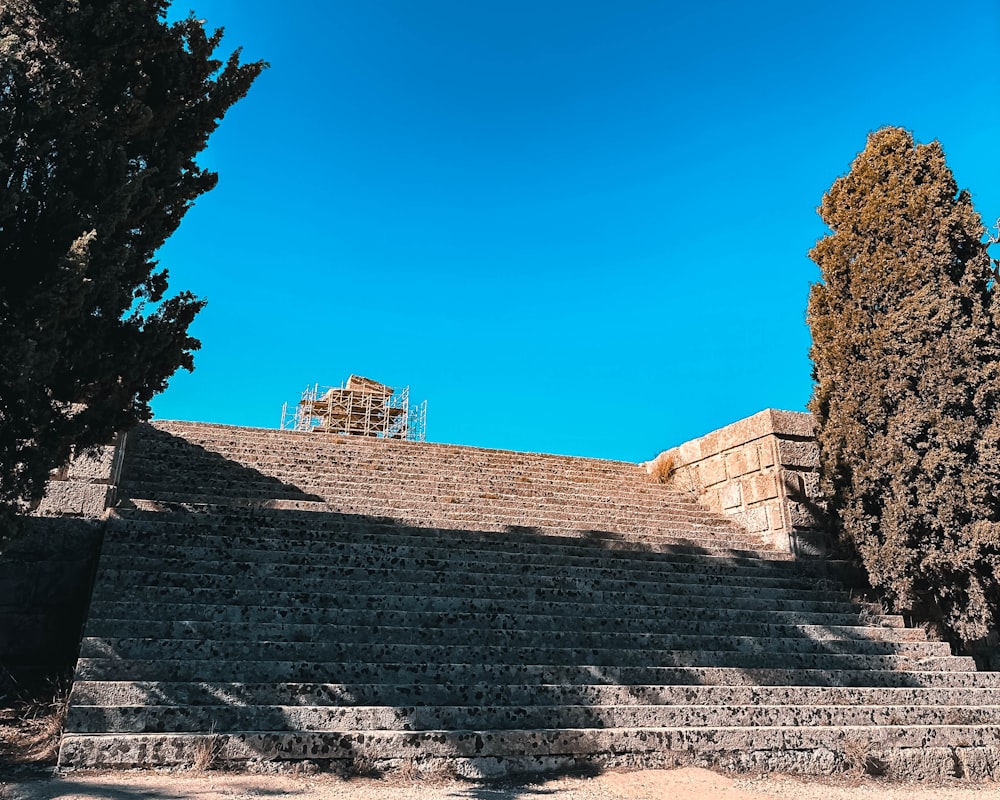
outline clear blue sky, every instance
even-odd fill
[[[226,118],[199,161],[220,173],[219,187],[199,200],[160,254],[174,290],[188,289],[209,300],[193,329],[203,343],[193,374],[179,373],[153,405],[157,417],[277,427],[283,401],[295,401],[306,384],[338,385],[353,372],[394,385],[411,385],[411,397],[428,400],[428,440],[638,461],[766,407],[804,410],[811,388],[805,309],[809,285],[819,274],[806,254],[825,229],[815,210],[833,179],[846,172],[870,131],[887,124],[906,126],[920,141],[941,140],[957,178],[988,222],[1000,216],[1000,12],[996,0],[845,0],[841,2],[597,2],[389,0],[190,0],[171,9],[226,28],[224,46],[273,65]]]

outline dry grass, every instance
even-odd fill
[[[16,687],[5,694],[0,705],[0,763],[11,765],[50,765],[55,763],[68,708],[70,683],[67,678],[52,678],[39,689],[29,693],[16,691]]]
[[[860,776],[865,775],[876,777],[886,777],[889,771],[887,763],[871,751],[871,746],[868,742],[850,738],[843,741],[843,754],[844,762],[852,772]]]
[[[194,745],[192,763],[191,768],[193,772],[200,774],[211,770],[215,768],[224,743],[221,737],[214,733],[215,727],[213,723],[208,735],[200,738]]]
[[[666,484],[670,482],[674,475],[678,465],[673,455],[669,452],[665,452],[656,457],[655,459],[647,464],[647,472],[652,480],[657,483]]]

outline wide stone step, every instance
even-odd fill
[[[606,517],[585,511],[575,514],[551,512],[524,507],[523,513],[495,513],[449,504],[403,502],[370,504],[344,500],[336,503],[327,502],[325,512],[361,515],[370,514],[424,527],[448,527],[472,530],[496,530],[510,525],[555,532],[580,531],[593,538],[630,538],[635,541],[688,543],[709,548],[764,547],[752,537],[730,528],[721,529],[718,525],[631,516]],[[244,494],[231,496],[183,493],[158,493],[153,500],[154,504],[246,505],[253,502],[267,503],[298,502],[294,497],[269,493],[254,497]],[[132,502],[139,505],[141,500],[132,495]]]
[[[347,517],[426,530],[449,530],[469,536],[483,533],[518,532],[536,537],[546,536],[555,539],[574,539],[586,543],[592,548],[637,550],[661,552],[716,553],[734,557],[790,559],[790,555],[775,553],[768,549],[755,537],[732,534],[721,536],[712,527],[698,528],[672,533],[669,526],[658,532],[642,526],[619,526],[615,531],[579,523],[550,525],[531,519],[517,519],[507,516],[490,519],[472,514],[463,514],[461,518],[436,515],[393,515],[369,508],[335,509],[310,501],[288,500],[267,500],[258,505],[242,499],[231,505],[220,505],[215,502],[147,501],[134,499],[129,501],[140,511],[169,511],[212,515],[229,513],[249,508],[255,511],[292,511],[336,518]],[[313,506],[303,510],[303,505]]]
[[[584,606],[603,605],[621,611],[623,607],[645,605],[664,613],[665,609],[729,607],[742,610],[789,611],[840,615],[841,621],[853,613],[858,620],[861,610],[844,599],[799,599],[761,592],[753,596],[722,592],[708,593],[709,587],[664,586],[656,595],[638,589],[626,591],[603,591],[588,586],[474,585],[451,583],[409,583],[387,580],[378,584],[379,594],[373,594],[370,580],[333,580],[317,583],[315,591],[308,583],[284,584],[285,591],[256,586],[256,582],[228,580],[224,576],[207,579],[203,585],[194,585],[189,576],[181,576],[176,585],[169,585],[169,575],[164,575],[159,585],[112,584],[104,580],[94,588],[93,599],[102,601],[125,599],[142,603],[220,603],[254,606],[329,608],[342,607],[372,607],[395,608],[399,597],[428,601],[441,600],[446,604],[414,606],[414,610],[475,610],[474,601],[489,599],[538,603],[576,603]]]
[[[858,613],[833,614],[825,611],[816,612],[762,608],[755,609],[737,608],[730,604],[707,607],[689,604],[682,608],[669,608],[644,604],[595,605],[589,602],[494,599],[411,596],[360,595],[324,598],[324,605],[304,602],[277,603],[248,602],[245,596],[222,598],[217,591],[172,590],[172,600],[160,596],[152,600],[96,599],[91,603],[91,618],[180,619],[224,622],[334,624],[354,614],[372,622],[396,619],[399,613],[416,613],[457,617],[469,613],[493,616],[530,614],[557,618],[561,627],[578,626],[581,619],[619,620],[639,622],[655,618],[706,623],[716,621],[795,625],[856,626],[860,621]],[[886,629],[902,628],[901,617],[883,617],[882,622]]]
[[[313,706],[382,706],[405,707],[439,705],[618,705],[708,706],[723,709],[738,706],[903,706],[978,707],[1000,706],[1000,681],[991,688],[903,687],[796,685],[696,685],[538,684],[479,684],[395,683],[360,684],[326,683],[242,683],[224,682],[76,681],[72,689],[73,703],[86,706],[127,706],[172,704],[178,706],[216,706],[221,703],[245,706],[288,705]],[[964,715],[957,713],[943,724],[955,724]]]
[[[778,705],[720,706],[708,705],[647,705],[601,706],[561,705],[493,706],[489,705],[388,707],[382,706],[238,706],[226,704],[213,706],[154,705],[101,707],[75,705],[67,720],[67,731],[82,733],[98,732],[129,733],[261,731],[394,731],[551,728],[652,728],[846,726],[940,726],[957,724],[997,726],[1000,721],[1000,706],[916,706]]]
[[[391,460],[361,466],[326,458],[321,465],[297,463],[293,458],[283,457],[264,460],[238,458],[234,460],[215,455],[200,457],[196,454],[178,452],[174,454],[152,453],[141,459],[132,458],[128,464],[131,468],[123,485],[140,490],[169,488],[170,484],[188,489],[195,488],[195,478],[202,478],[213,488],[230,491],[242,485],[281,486],[307,491],[322,487],[334,493],[353,482],[362,493],[418,486],[434,495],[456,494],[488,501],[510,496],[535,495],[542,499],[567,498],[578,492],[585,496],[606,496],[617,504],[627,499],[642,504],[657,503],[665,507],[695,509],[690,498],[665,486],[654,484],[633,464],[627,474],[573,473],[514,470],[509,466],[495,465],[472,472],[465,467],[428,464],[409,466]],[[359,485],[358,475],[365,477]]]
[[[969,671],[975,669],[974,659],[954,656],[898,653],[889,655],[865,654],[791,649],[796,646],[807,648],[810,640],[773,640],[773,649],[673,650],[559,646],[557,642],[548,646],[458,645],[411,644],[387,642],[301,642],[267,641],[249,642],[221,640],[101,638],[86,636],[81,643],[80,657],[116,660],[149,660],[160,658],[243,662],[252,659],[264,662],[277,661],[443,664],[454,663],[507,665],[530,664],[618,666],[709,666],[763,668]]]
[[[559,559],[586,559],[591,564],[607,564],[611,559],[645,564],[680,563],[728,566],[746,571],[784,575],[803,575],[809,569],[817,579],[825,572],[823,562],[803,564],[792,561],[789,555],[767,551],[692,548],[681,545],[663,545],[642,541],[625,541],[577,534],[560,536],[520,530],[488,530],[476,531],[436,527],[428,528],[389,521],[321,513],[272,512],[268,514],[233,516],[187,513],[151,513],[118,509],[119,518],[111,523],[108,549],[127,543],[156,545],[161,542],[172,547],[222,546],[245,547],[261,550],[284,550],[322,554],[326,548],[354,543],[384,548],[419,547],[436,551],[474,553],[489,551],[541,558],[547,556]]]
[[[733,635],[725,633],[669,633],[588,631],[584,629],[542,630],[507,629],[488,627],[474,633],[477,646],[524,648],[551,647],[589,649],[659,651],[691,650],[732,651],[750,653],[796,653],[876,655],[897,655],[917,658],[951,656],[950,646],[945,642],[911,641],[881,641],[859,638],[770,637],[759,635]],[[88,626],[87,636],[98,640],[115,638],[130,639],[211,640],[248,643],[263,642],[310,643],[314,648],[324,644],[394,644],[440,646],[464,646],[470,641],[470,629],[452,626],[428,628],[352,625],[286,626],[274,632],[284,634],[269,639],[252,625],[212,627],[211,623],[178,624],[174,622],[129,624],[122,622],[115,627],[115,632],[103,635],[94,630],[95,625]],[[133,637],[127,633],[130,629],[137,632]],[[167,635],[175,631],[181,635]]]
[[[207,638],[277,641],[318,641],[344,629],[365,631],[402,629],[411,631],[412,636],[480,637],[496,636],[500,631],[517,631],[522,635],[564,635],[568,630],[591,637],[625,635],[653,637],[668,635],[680,636],[753,637],[763,639],[806,639],[819,642],[844,641],[876,642],[887,647],[894,643],[925,643],[926,633],[920,628],[875,628],[871,626],[789,625],[748,621],[739,616],[708,619],[631,619],[615,617],[573,617],[571,626],[567,618],[549,615],[469,613],[454,614],[350,609],[339,611],[323,624],[290,622],[191,620],[163,617],[168,615],[151,608],[156,618],[112,618],[92,617],[87,624],[87,635],[98,637],[117,636],[128,638],[156,637],[171,638]]]
[[[560,504],[576,499],[583,501],[604,500],[620,508],[653,508],[704,517],[704,511],[688,499],[661,487],[648,484],[636,485],[618,478],[591,477],[568,481],[541,476],[514,475],[506,472],[494,475],[470,474],[464,470],[451,473],[438,469],[417,473],[401,473],[397,465],[387,465],[383,470],[367,470],[364,483],[359,483],[357,470],[345,464],[327,464],[320,470],[300,471],[282,461],[275,461],[265,472],[238,465],[235,472],[220,474],[219,464],[207,461],[200,464],[189,458],[175,458],[173,462],[143,463],[139,472],[120,484],[131,494],[146,496],[145,492],[173,491],[202,491],[226,494],[242,490],[286,489],[329,496],[390,497],[418,488],[431,497],[481,501],[487,506],[493,501],[524,500]]]
[[[1000,674],[969,671],[959,672],[915,668],[909,671],[877,670],[868,665],[861,668],[803,668],[785,667],[719,666],[640,666],[602,665],[581,661],[573,665],[530,664],[361,662],[275,661],[249,660],[243,661],[197,660],[160,657],[149,660],[83,657],[78,660],[76,681],[102,681],[221,682],[238,675],[247,683],[317,683],[335,676],[347,683],[431,683],[464,685],[469,683],[590,685],[595,684],[721,685],[836,686],[977,688],[1000,688]]]
[[[999,753],[996,727],[985,725],[934,726],[771,727],[562,729],[493,731],[485,730],[398,732],[381,731],[273,732],[218,734],[140,734],[109,736],[70,734],[64,737],[59,763],[76,767],[129,766],[149,762],[167,765],[192,764],[208,744],[217,764],[265,759],[305,759],[393,767],[393,760],[436,759],[466,760],[470,775],[503,774],[509,770],[542,769],[579,764],[579,756],[594,765],[619,766],[625,753],[632,763],[661,766],[700,762],[732,767],[746,766],[777,771],[826,772],[850,767],[852,759],[874,760],[888,771],[920,778],[942,778],[961,774],[986,776]]]
[[[362,437],[326,436],[268,429],[235,429],[230,426],[207,427],[201,425],[158,420],[154,426],[143,426],[134,437],[135,452],[141,452],[140,448],[189,450],[193,445],[217,452],[242,453],[262,459],[276,452],[294,455],[315,464],[316,457],[333,455],[359,466],[367,461],[389,457],[396,461],[419,464],[456,462],[472,468],[500,464],[516,465],[525,469],[538,468],[548,471],[561,468],[575,474],[588,470],[613,474],[627,470],[638,470],[637,465],[629,462],[434,443],[414,443],[398,440],[389,441]]]
[[[624,562],[611,558],[584,563],[559,557],[470,549],[442,553],[440,547],[408,548],[402,553],[399,548],[374,544],[331,541],[323,547],[308,546],[303,552],[275,539],[269,548],[265,542],[251,541],[256,547],[242,547],[239,540],[229,540],[213,547],[150,542],[110,542],[102,555],[101,568],[113,571],[127,569],[139,572],[200,573],[243,575],[251,573],[265,577],[307,578],[322,576],[349,577],[359,570],[391,571],[397,576],[452,571],[456,574],[529,575],[550,578],[571,575],[575,578],[596,581],[625,581],[709,585],[723,583],[731,587],[767,587],[792,591],[844,591],[837,581],[790,573],[783,575],[746,569],[724,563],[663,561],[657,564]]]
[[[204,570],[178,572],[101,567],[100,580],[103,587],[129,586],[140,597],[144,588],[181,587],[186,588],[209,587],[228,593],[246,586],[250,577],[256,591],[278,591],[293,589],[298,592],[329,593],[361,591],[375,585],[387,594],[416,594],[414,587],[428,585],[427,593],[433,596],[504,596],[520,599],[550,598],[554,596],[580,598],[593,597],[596,603],[609,595],[623,602],[638,600],[654,604],[662,597],[723,598],[737,604],[752,598],[764,601],[823,603],[823,610],[846,612],[856,608],[846,600],[829,601],[830,590],[814,590],[712,581],[610,579],[581,575],[570,569],[560,576],[501,570],[470,572],[453,569],[423,570],[399,568],[347,567],[311,570],[304,567],[298,576],[295,569],[253,569],[251,564],[225,564],[214,562],[186,567]]]

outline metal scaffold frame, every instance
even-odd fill
[[[282,410],[281,429],[335,434],[424,441],[426,434],[426,401],[411,404],[409,397],[409,386],[398,390],[367,378],[351,375],[348,381],[339,387],[328,387],[315,384],[306,388],[293,410],[285,403]]]

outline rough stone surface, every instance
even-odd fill
[[[781,452],[774,430],[802,431],[801,419],[768,412],[709,440],[726,448],[708,459],[723,476],[715,496],[762,533],[757,536],[697,504],[685,492],[652,482],[637,465],[445,446],[175,423],[140,429],[128,454],[120,504],[108,521],[60,757],[62,767],[115,767],[303,761],[354,774],[373,770],[442,769],[479,778],[571,768],[700,765],[824,774],[860,769],[894,771],[914,777],[994,775],[1000,722],[1000,680],[894,617],[854,602],[839,580],[837,564],[798,560],[767,545],[776,524],[774,498],[808,485],[805,477],[768,470],[767,455]]]
[[[804,555],[822,554],[826,549],[822,518],[824,505],[820,495],[818,478],[819,454],[813,433],[815,424],[810,414],[768,409],[661,454],[658,459],[668,459],[674,466],[673,483],[688,489],[710,508],[726,515],[748,532],[764,535],[775,548]]]

